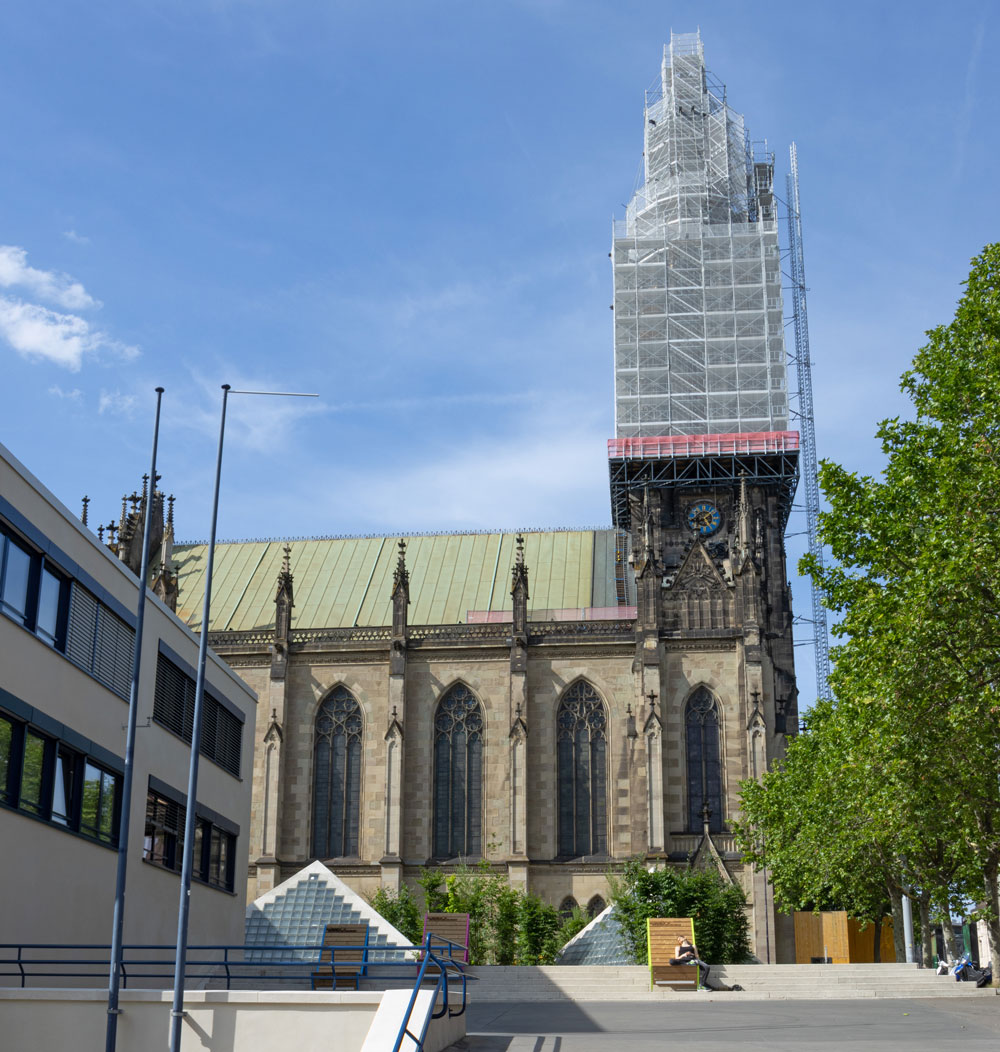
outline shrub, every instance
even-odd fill
[[[415,900],[406,885],[402,885],[398,894],[384,888],[379,888],[369,899],[370,904],[376,912],[401,932],[411,943],[418,944],[422,941],[423,925],[423,916]]]
[[[726,883],[716,871],[667,868],[648,871],[640,858],[628,861],[620,877],[612,880],[612,899],[630,955],[636,963],[647,964],[646,919],[652,917],[690,917],[694,919],[695,940],[702,959],[715,964],[742,963],[750,957],[749,925],[746,912],[746,896],[740,887]]]

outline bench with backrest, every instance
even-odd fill
[[[331,988],[336,989],[339,981],[353,981],[355,990],[359,988],[359,980],[366,974],[369,939],[369,928],[367,923],[326,925],[324,934],[319,966],[311,975],[313,989]]]
[[[450,957],[453,962],[460,966],[469,962],[469,945],[470,917],[468,913],[450,913],[425,913],[423,931],[423,941],[426,946],[428,935],[434,936],[429,949],[439,956]],[[430,965],[428,971],[437,966]],[[438,944],[437,940],[442,940],[442,944]],[[454,944],[450,946],[445,943]]]
[[[692,965],[673,965],[678,938],[686,937],[695,945],[693,922],[692,918],[647,918],[647,939],[648,959],[650,970],[651,988],[664,987],[676,990],[697,990],[699,986],[699,969]]]

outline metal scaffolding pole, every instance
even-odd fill
[[[804,262],[796,144],[790,145],[790,171],[786,178],[787,193],[790,273],[793,310],[793,321],[801,438],[800,467],[805,489],[805,504],[809,552],[821,568],[824,562],[823,548],[818,536],[819,493],[815,426],[804,269]],[[830,698],[829,682],[830,662],[826,612],[818,586],[812,583],[812,617],[815,633],[816,690],[818,698]]]

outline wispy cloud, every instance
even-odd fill
[[[124,393],[119,390],[110,391],[101,389],[97,410],[100,415],[110,414],[131,417],[137,405],[137,397],[133,394]]]
[[[80,234],[71,228],[70,230],[64,231],[62,235],[65,239],[73,243],[81,245],[90,245],[90,238]]]
[[[0,245],[0,287],[17,287],[25,289],[29,294],[69,310],[77,310],[100,307],[100,303],[87,293],[83,285],[68,275],[59,272],[43,270],[28,266],[26,250],[18,246]]]
[[[138,356],[139,349],[114,339],[76,312],[100,307],[101,303],[88,293],[82,284],[63,272],[40,270],[28,264],[26,251],[19,246],[1,245],[0,250],[0,288],[20,289],[31,299],[0,295],[0,337],[24,358],[45,360],[75,372],[79,371],[86,356],[107,350],[117,357],[128,360]],[[45,300],[61,310],[31,301],[35,299]]]
[[[594,524],[596,503],[601,510],[596,517],[606,519],[607,470],[606,465],[606,421],[585,404],[577,404],[542,424],[535,413],[526,412],[504,436],[486,437],[431,456],[414,451],[399,458],[396,470],[389,474],[368,471],[332,470],[326,483],[315,487],[312,502],[322,507],[322,494],[330,494],[329,529],[340,526],[344,494],[351,494],[353,529],[395,530],[474,529],[538,524],[571,526]]]
[[[57,385],[53,385],[48,388],[49,394],[60,399],[78,402],[82,400],[83,396],[83,392],[77,388],[66,390]]]
[[[502,394],[492,394],[480,392],[457,393],[452,395],[417,396],[404,398],[389,398],[374,400],[364,400],[325,404],[318,407],[323,411],[338,413],[387,411],[392,412],[475,405],[494,406],[517,405],[535,401],[540,397],[537,392],[527,391]]]
[[[17,299],[0,296],[0,337],[26,359],[41,358],[75,372],[79,371],[85,356],[106,349],[125,360],[138,356],[138,348],[124,344],[93,328],[88,321],[78,315],[58,312],[42,306]]]
[[[295,426],[301,419],[327,412],[318,399],[259,395],[232,394],[227,401],[226,445],[234,444],[254,452],[272,452],[286,444]],[[216,436],[218,432],[222,393],[220,383],[200,373],[191,373],[195,390],[172,384],[163,397],[172,419],[178,425],[206,436]],[[229,382],[235,391],[281,391],[289,388],[288,382],[259,376],[251,378],[240,375],[237,370],[220,366],[218,375]]]
[[[973,37],[970,55],[966,68],[964,97],[961,111],[955,124],[956,132],[956,144],[953,175],[956,181],[962,177],[968,140],[972,125],[973,113],[976,99],[975,82],[986,31],[986,14],[985,9]]]

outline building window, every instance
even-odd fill
[[[118,777],[88,761],[85,765],[82,799],[80,827],[81,831],[110,844],[114,838],[115,813],[119,805],[120,783]]]
[[[49,645],[61,651],[65,649],[69,588],[69,581],[49,563],[42,554],[30,549],[0,525],[0,611],[35,633]]]
[[[607,782],[607,742],[605,706],[594,688],[584,681],[579,681],[566,690],[560,702],[557,717],[558,808],[558,852],[561,857],[576,857],[607,854],[607,817],[606,804]]]
[[[356,857],[359,853],[360,788],[361,774],[362,720],[360,706],[349,690],[338,685],[320,705],[315,724],[313,803],[313,856],[317,858]]]
[[[23,738],[24,742],[19,797],[19,805],[21,809],[42,816],[46,809],[45,792],[46,782],[45,775],[47,744],[47,739],[30,729],[26,729]]]
[[[162,653],[158,655],[154,696],[153,719],[183,739],[187,744],[191,743],[194,718],[195,680]],[[243,725],[239,718],[206,690],[203,702],[200,753],[236,777],[240,776]]]
[[[589,901],[587,905],[587,910],[588,916],[592,919],[596,917],[606,909],[606,901],[599,895],[594,895]]]
[[[101,684],[124,700],[128,700],[130,692],[135,634],[133,628],[78,583],[74,582],[70,599],[66,648],[67,656],[80,668],[98,680]]]
[[[458,684],[450,689],[441,699],[437,707],[434,725],[434,856],[443,859],[459,857],[479,857],[482,853],[482,786],[483,716],[482,709],[475,695],[464,685]]]
[[[120,815],[121,775],[106,768],[98,761],[71,745],[49,736],[27,723],[0,713],[0,802],[36,817],[111,846],[117,846]]]
[[[561,919],[565,921],[571,917],[574,910],[578,908],[578,904],[573,896],[567,896],[561,901],[558,911]]]
[[[721,762],[718,709],[714,696],[703,686],[697,690],[688,701],[685,716],[689,811],[688,824],[690,832],[701,832],[703,828],[703,810],[707,805],[709,812],[709,830],[714,833],[721,832],[723,827],[721,783]]]
[[[16,796],[10,784],[13,771],[16,765],[13,761],[15,725],[7,718],[0,714],[0,800],[4,803],[10,803]]]
[[[181,844],[183,840],[185,807],[177,802],[150,790],[147,795],[144,840],[144,856],[146,860],[170,870],[180,871],[182,860]]]
[[[146,861],[177,873],[182,871],[186,808],[183,802],[150,788],[147,794],[143,857]],[[195,837],[192,855],[192,876],[200,882],[228,891],[233,891],[236,836],[218,824],[221,820],[197,814],[194,826]]]

